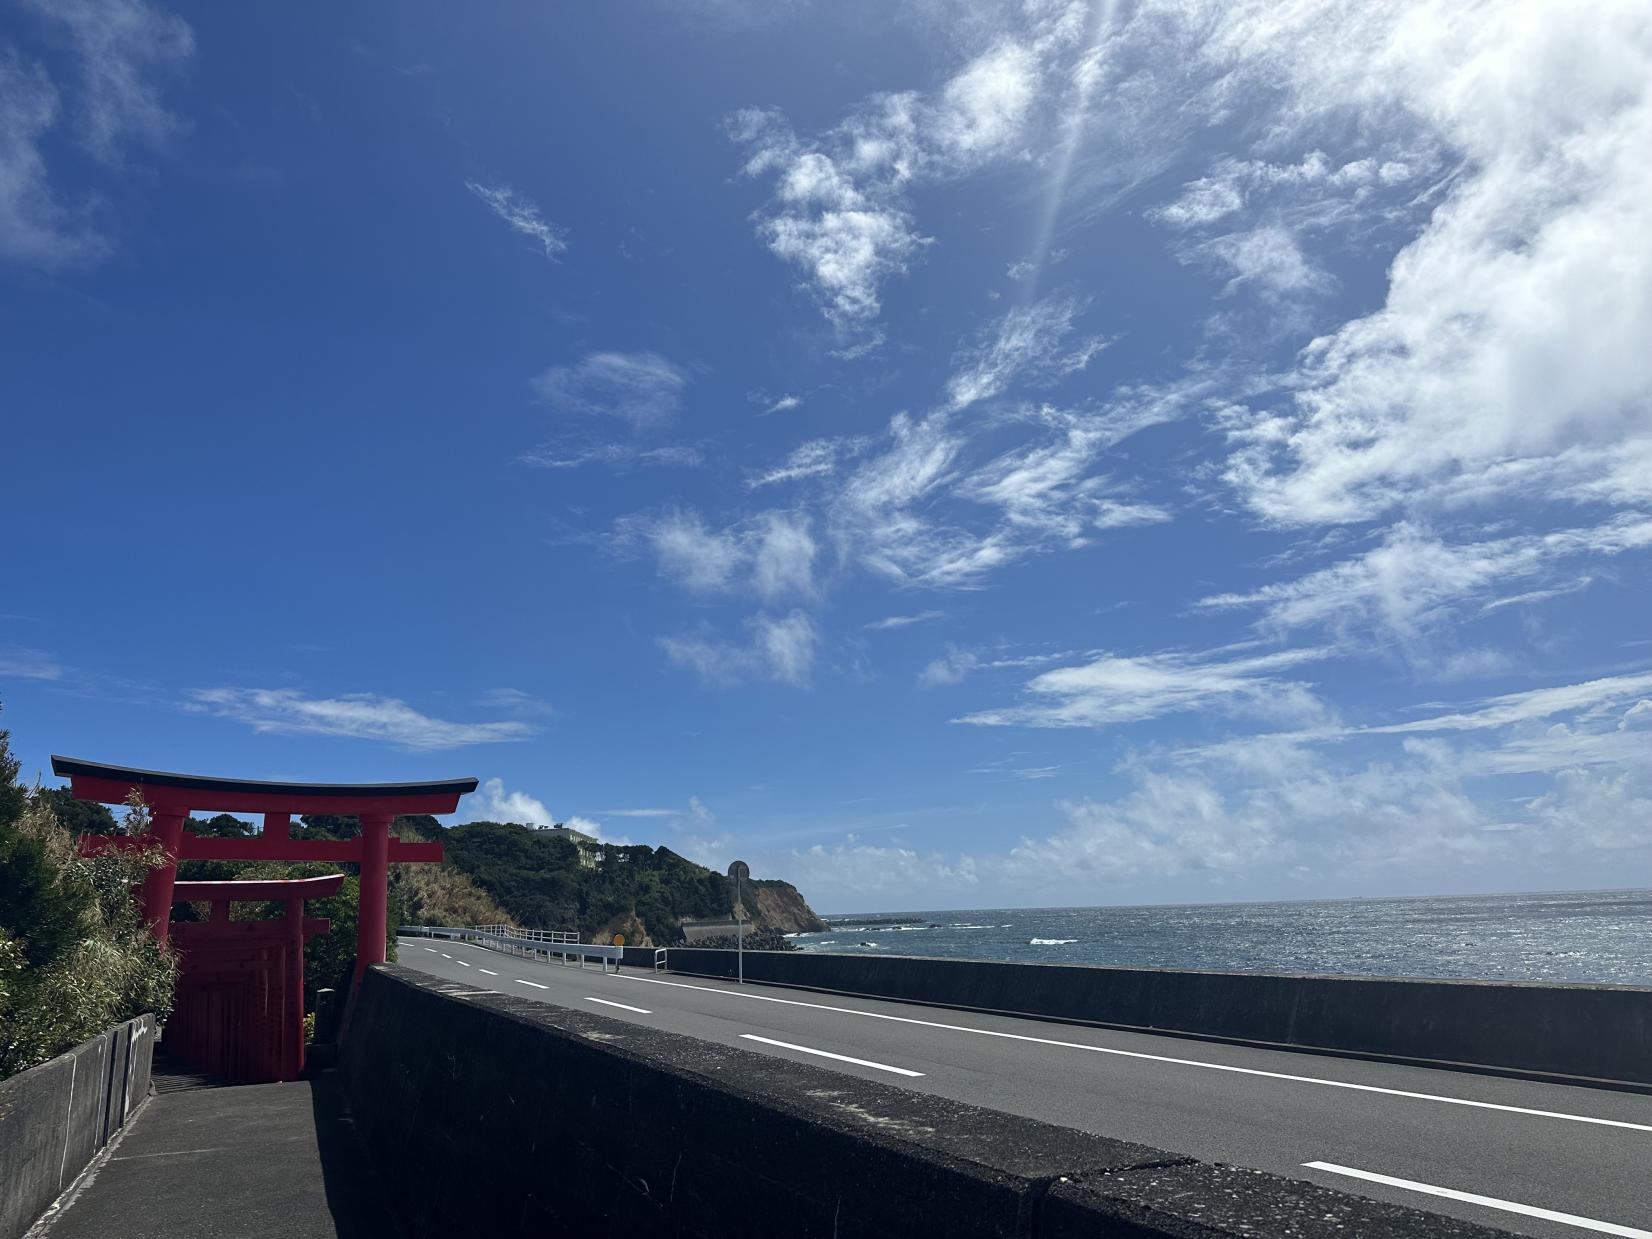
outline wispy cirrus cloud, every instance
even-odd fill
[[[1402,734],[1473,731],[1500,728],[1562,714],[1594,713],[1635,703],[1652,692],[1652,671],[1599,678],[1574,684],[1528,690],[1496,696],[1477,703],[1474,708],[1398,723],[1362,728],[1367,734]],[[1650,705],[1635,717],[1652,712]]]
[[[726,686],[749,678],[767,679],[794,687],[806,687],[810,680],[821,635],[813,619],[801,609],[785,615],[758,614],[747,621],[747,642],[735,643],[700,635],[664,636],[658,642],[670,661],[693,671],[709,684]]]
[[[539,208],[534,202],[507,186],[489,186],[468,180],[465,187],[482,202],[513,231],[532,240],[546,259],[553,261],[568,248],[566,231],[543,218]]]
[[[63,679],[66,669],[52,656],[41,650],[23,647],[0,647],[0,678],[25,679],[51,681]]]
[[[1369,627],[1412,637],[1469,607],[1536,602],[1554,595],[1555,590],[1529,590],[1498,599],[1498,590],[1544,580],[1561,565],[1580,559],[1597,559],[1652,549],[1652,518],[1631,511],[1598,525],[1450,544],[1424,527],[1404,521],[1388,530],[1380,546],[1299,578],[1249,591],[1208,596],[1197,604],[1204,609],[1260,608],[1264,627],[1279,631],[1316,626],[1342,632]]]
[[[888,616],[878,620],[869,622],[861,626],[868,631],[890,631],[945,618],[945,612],[938,610],[930,610],[918,613]]]
[[[769,602],[788,597],[812,597],[816,591],[814,567],[819,548],[807,517],[779,510],[763,512],[733,528],[711,528],[697,511],[670,508],[657,516],[634,516],[620,521],[615,541],[624,547],[645,546],[654,556],[662,574],[692,593],[707,594],[742,591]]]
[[[644,447],[628,442],[579,445],[547,443],[528,450],[518,458],[520,463],[537,468],[556,470],[575,469],[594,464],[608,465],[618,472],[641,468],[696,468],[704,464],[704,456],[699,447],[691,444],[675,444],[652,447]]]
[[[177,74],[195,53],[194,35],[188,23],[159,7],[134,0],[26,0],[19,6],[36,18],[37,28],[72,52],[77,73],[73,84],[55,82],[44,64],[11,45],[0,50],[0,259],[48,269],[94,265],[113,250],[100,200],[94,192],[71,202],[54,179],[46,154],[50,139],[66,119],[84,152],[105,170],[120,170],[132,149],[163,150],[185,125],[163,102],[163,83]]]
[[[322,735],[380,741],[416,750],[437,750],[526,739],[538,729],[521,720],[474,723],[453,722],[424,714],[400,699],[369,694],[351,694],[330,698],[309,697],[294,689],[218,687],[190,691],[185,706],[237,721],[265,733]]]
[[[1311,648],[1232,656],[1208,653],[1162,653],[1131,657],[1105,655],[1087,663],[1043,672],[1026,685],[1026,700],[1016,705],[973,712],[956,721],[984,726],[1097,727],[1129,723],[1192,710],[1213,710],[1290,718],[1317,717],[1322,711],[1306,685],[1283,677],[1280,673],[1327,657],[1327,650]]]
[[[774,177],[774,197],[759,219],[759,234],[774,255],[802,270],[818,305],[853,350],[873,344],[881,337],[871,325],[881,311],[880,287],[890,276],[903,272],[929,242],[915,226],[907,195],[914,183],[959,176],[1014,151],[1040,87],[1035,52],[1023,41],[1005,37],[969,61],[932,94],[911,91],[873,96],[842,124],[816,139],[798,137],[778,112],[748,108],[729,119],[730,137],[747,150],[746,175]]]
[[[672,419],[680,409],[683,392],[690,381],[687,372],[655,352],[591,352],[575,364],[551,367],[532,382],[544,403],[557,410],[619,419],[637,429],[656,429]]]
[[[1093,357],[1108,344],[1102,336],[1089,336],[1068,342],[1085,303],[1073,298],[1052,298],[1013,308],[983,332],[978,340],[960,354],[957,370],[948,383],[947,399],[955,411],[999,394],[1017,380],[1043,385],[1084,369]]]
[[[806,441],[798,446],[781,463],[757,471],[748,476],[746,486],[751,489],[814,478],[826,478],[836,473],[842,463],[864,451],[871,441],[869,437],[859,436],[846,438],[825,438]]]

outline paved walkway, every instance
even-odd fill
[[[165,1088],[165,1081],[110,1157],[44,1229],[47,1239],[233,1239],[273,1236],[289,1239],[393,1239],[396,1231],[378,1191],[378,1183],[339,1104],[336,1075],[329,1073],[315,1081],[249,1086]]]

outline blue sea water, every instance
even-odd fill
[[[1232,904],[924,911],[827,918],[831,931],[793,937],[798,949],[817,952],[878,953],[1023,962],[1051,962],[1201,969],[1652,985],[1652,889]]]

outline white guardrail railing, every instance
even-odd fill
[[[435,926],[401,926],[397,932],[403,934],[470,942],[483,947],[526,958],[560,959],[562,964],[576,963],[582,969],[588,960],[595,960],[605,973],[611,961],[616,972],[623,957],[623,947],[579,943],[577,933],[566,931],[524,930],[511,926],[460,927]]]

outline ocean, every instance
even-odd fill
[[[826,933],[792,935],[796,948],[818,952],[869,952],[949,958],[1228,970],[1652,985],[1652,889],[1446,897],[1379,898],[1270,903],[924,911],[823,918],[833,927]]]

